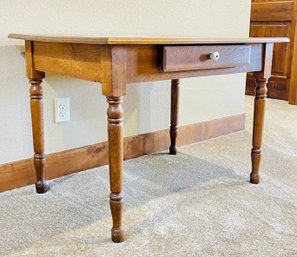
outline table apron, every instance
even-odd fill
[[[232,67],[218,67],[210,65],[206,67],[194,67],[193,70],[186,70],[164,71],[162,66],[163,50],[166,46],[152,45],[126,45],[127,51],[127,83],[145,82],[204,76],[261,71],[263,67],[263,49],[265,44],[250,44],[248,45],[242,45],[240,49],[249,49],[249,60],[245,62],[239,63]],[[40,42],[33,42],[33,56],[34,68],[38,71],[72,77],[98,82],[102,82],[106,71],[106,58],[103,58],[109,49],[116,46],[99,45],[64,43]],[[232,45],[230,45],[231,48],[228,53],[232,56]],[[235,49],[238,53],[238,45]],[[222,46],[218,46],[220,50]],[[112,55],[110,59],[112,63]],[[195,46],[196,49],[200,46]]]

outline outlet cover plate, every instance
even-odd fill
[[[55,98],[55,121],[56,123],[65,122],[70,120],[70,106],[69,102],[70,102],[68,97],[64,97],[66,98]]]

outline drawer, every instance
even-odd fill
[[[163,46],[163,59],[162,63],[161,68],[164,72],[179,71],[196,70],[211,69],[220,68],[229,68],[249,65],[250,63],[251,46],[247,45],[210,45],[206,46]]]

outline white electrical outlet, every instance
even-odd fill
[[[65,122],[70,120],[70,111],[69,98],[55,98],[55,121],[56,123]]]

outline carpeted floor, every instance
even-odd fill
[[[125,202],[124,226],[127,234],[127,240],[120,244],[115,244],[110,241],[111,218],[108,204],[109,184],[107,167],[87,171],[58,179],[51,182],[52,188],[46,195],[36,195],[33,186],[0,193],[0,256],[105,256],[134,256],[204,256],[235,256],[276,257],[297,256],[297,108],[282,101],[268,100],[262,164],[262,183],[258,185],[247,183],[251,167],[250,162],[252,97],[246,97],[247,122],[245,131],[180,148],[177,156],[171,156],[163,153],[146,156],[125,162],[124,184]]]

